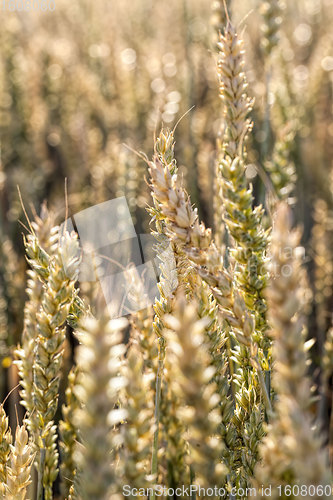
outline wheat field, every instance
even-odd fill
[[[333,0],[235,0],[215,1],[195,0],[47,1],[3,0],[1,8],[0,113],[0,497],[7,500],[118,500],[122,498],[170,499],[333,498],[333,60]]]

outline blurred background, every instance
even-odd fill
[[[176,156],[186,185],[205,223],[213,227],[214,211],[213,203],[216,144],[223,121],[216,66],[218,30],[223,28],[225,13],[221,3],[208,0],[110,0],[81,0],[74,2],[55,0],[56,9],[51,12],[1,12],[0,107],[1,141],[0,185],[0,394],[2,400],[16,381],[15,369],[12,364],[12,350],[20,338],[25,297],[26,269],[22,240],[24,230],[18,221],[25,221],[17,190],[19,185],[24,203],[30,216],[39,211],[44,199],[56,212],[60,223],[65,219],[65,178],[68,178],[68,203],[70,216],[95,204],[121,196],[126,197],[138,233],[149,232],[149,218],[145,207],[151,200],[146,182],[147,166],[132,150],[143,151],[150,157],[153,148],[154,136],[162,124],[173,127],[181,116],[194,106],[180,122],[176,132]],[[312,351],[314,380],[319,379],[321,371],[321,354],[326,332],[331,325],[333,268],[333,185],[332,162],[333,140],[332,102],[333,63],[332,42],[333,0],[301,0],[287,3],[270,34],[270,23],[262,13],[262,0],[234,0],[229,2],[231,19],[245,39],[249,95],[256,97],[253,114],[254,130],[248,145],[248,176],[255,188],[256,201],[265,204],[265,194],[278,185],[284,174],[288,175],[291,186],[284,195],[294,207],[295,221],[303,225],[309,280],[309,291],[313,298],[309,314],[309,335],[318,340]]]

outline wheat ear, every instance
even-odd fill
[[[39,460],[38,494],[37,499],[42,498],[42,486],[45,490],[45,500],[52,499],[52,484],[57,475],[58,453],[56,449],[56,430],[53,424],[53,420],[58,404],[58,394],[62,357],[63,344],[65,339],[65,323],[75,296],[75,282],[77,278],[80,262],[78,241],[75,232],[70,235],[66,233],[60,240],[58,248],[54,255],[49,261],[47,282],[44,291],[40,311],[37,316],[38,326],[38,336],[36,340],[33,370],[33,395],[35,408],[37,413]]]
[[[7,473],[8,463],[10,451],[10,447],[12,443],[12,439],[11,430],[9,424],[8,418],[4,409],[3,404],[1,404],[0,407],[0,492],[3,496],[5,493],[5,486],[7,479]]]
[[[270,410],[270,402],[257,357],[257,349],[252,340],[252,336],[254,329],[254,321],[252,315],[247,308],[242,293],[235,289],[232,276],[224,269],[221,254],[214,244],[210,229],[206,229],[203,223],[199,223],[197,211],[192,206],[189,196],[184,189],[177,174],[177,167],[174,155],[174,140],[173,133],[168,131],[162,131],[155,144],[155,153],[153,161],[148,164],[151,178],[151,185],[154,199],[159,211],[159,217],[164,220],[167,234],[171,240],[184,252],[199,275],[209,285],[223,316],[233,328],[239,341],[250,348],[251,356],[251,361],[260,375],[260,385],[266,407]]]
[[[126,363],[123,368],[122,373],[126,381],[126,386],[124,392],[124,406],[127,414],[126,421],[122,427],[122,432],[124,448],[120,453],[123,470],[123,478],[125,483],[137,488],[148,488],[155,478],[150,475],[151,444],[154,432],[154,426],[152,426],[154,414],[154,399],[150,397],[151,393],[150,389],[151,385],[151,374],[143,372],[144,363],[141,351],[137,343],[133,342],[129,349],[127,356]]]
[[[280,0],[262,0],[260,7],[260,11],[262,16],[263,21],[261,27],[262,34],[261,41],[261,46],[265,53],[266,57],[270,57],[270,56],[274,49],[278,45],[279,39],[279,30],[281,23],[282,5]]]
[[[77,470],[75,481],[75,492],[82,500],[116,498],[115,490],[119,484],[116,480],[116,450],[122,441],[116,441],[115,427],[126,418],[127,414],[124,409],[114,409],[119,400],[119,393],[126,383],[126,379],[120,374],[123,355],[126,349],[122,341],[122,330],[127,324],[126,319],[110,320],[105,316],[98,320],[91,317],[87,317],[81,320],[80,327],[76,334],[80,342],[75,360],[80,368],[75,393],[81,406],[74,412],[74,425],[80,430],[79,439],[74,456]]]
[[[63,418],[59,423],[59,430],[60,440],[59,444],[61,460],[60,471],[62,482],[61,487],[63,496],[66,497],[69,493],[70,489],[74,482],[76,470],[74,456],[76,445],[78,438],[78,431],[75,425],[74,418],[75,412],[79,407],[79,403],[74,390],[76,383],[78,374],[78,370],[75,365],[68,374],[68,383],[65,394],[67,403],[62,406],[62,414]]]
[[[11,450],[10,457],[10,463],[7,470],[6,491],[6,499],[11,500],[25,500],[27,491],[27,488],[31,482],[30,473],[34,457],[33,444],[29,439],[28,432],[24,424],[23,426],[17,426],[15,436],[15,443],[10,446]]]
[[[26,291],[28,298],[24,310],[24,321],[21,345],[15,351],[16,360],[15,363],[18,367],[20,382],[22,389],[20,393],[22,399],[21,403],[25,408],[27,412],[26,422],[28,428],[33,436],[37,428],[36,413],[34,412],[33,389],[33,376],[34,348],[38,333],[36,318],[40,308],[41,304],[43,289],[42,283],[36,271],[29,269],[27,272],[28,278]],[[55,251],[59,236],[58,232],[59,228],[55,224],[54,214],[48,210],[45,204],[42,207],[40,216],[36,216],[34,221],[31,223],[34,233],[38,240],[40,247],[51,255]]]
[[[273,383],[278,398],[274,409],[275,413],[260,449],[262,460],[262,464],[257,467],[256,476],[258,483],[272,484],[272,498],[280,498],[276,485],[322,485],[329,484],[329,476],[326,463],[327,458],[322,450],[322,442],[313,426],[312,418],[309,412],[311,401],[311,391],[310,382],[307,376],[307,361],[306,346],[304,342],[302,308],[304,302],[303,281],[304,270],[302,267],[301,254],[298,250],[301,236],[300,230],[291,230],[291,217],[287,204],[281,204],[278,208],[272,236],[271,255],[273,274],[267,293],[269,308],[269,319],[272,326],[274,370]],[[308,494],[304,498],[311,498]]]
[[[174,364],[174,388],[178,397],[182,400],[183,404],[178,411],[178,415],[188,428],[187,438],[190,448],[185,460],[194,472],[196,484],[203,486],[212,485],[221,486],[225,484],[226,474],[226,468],[222,463],[222,455],[224,444],[218,433],[218,429],[221,424],[221,417],[218,408],[220,400],[216,383],[212,381],[215,371],[211,364],[207,347],[204,342],[204,331],[208,319],[199,319],[197,312],[197,303],[186,304],[184,296],[178,295],[175,308],[172,315],[166,316],[165,321],[167,326],[170,330],[168,334],[168,351],[170,348],[170,362]]]

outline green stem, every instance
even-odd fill
[[[190,466],[190,485],[194,484],[195,476],[195,474],[192,466]],[[191,500],[196,500],[196,492],[194,491],[195,492],[191,493]]]
[[[265,384],[270,402],[271,402],[271,370],[265,370],[264,372]],[[269,419],[269,415],[266,410],[265,415],[265,419],[268,424]]]
[[[331,409],[330,421],[329,428],[329,444],[330,462],[331,470],[333,470],[333,406]]]
[[[264,136],[265,140],[263,141],[261,151],[262,149],[262,162],[266,159],[269,151],[270,145],[270,109],[271,107],[269,103],[270,95],[269,96],[270,91],[271,81],[271,66],[269,66],[267,70],[266,77],[266,93],[265,100],[266,98],[265,107],[265,112],[263,128]]]
[[[158,443],[159,431],[160,413],[161,391],[162,375],[164,363],[164,339],[160,339],[160,351],[159,356],[156,383],[155,406],[154,419],[155,417],[155,426],[156,426],[154,434],[152,454],[151,468],[151,472],[152,476],[156,477],[158,469]],[[153,493],[150,500],[155,500],[155,493]]]
[[[261,368],[257,369],[258,373],[259,382],[262,394],[264,401],[267,417],[272,414],[272,408],[269,395],[267,389],[265,378]],[[257,357],[255,360],[259,365],[259,361]]]
[[[266,73],[266,84],[265,107],[265,112],[263,125],[264,139],[261,145],[261,164],[264,165],[267,159],[270,148],[271,139],[270,135],[271,127],[270,108],[269,99],[271,76],[271,67],[269,66]],[[263,204],[265,201],[265,191],[263,183],[260,183],[259,202]]]
[[[235,395],[237,391],[234,380],[235,370],[234,360],[232,358],[232,351],[231,338],[229,333],[230,329],[228,327],[228,333],[226,345],[228,360],[229,367],[231,379],[231,388],[233,400],[235,400]]]
[[[37,497],[37,500],[43,500],[43,480],[45,463],[46,451],[45,446],[45,442],[46,441],[42,440],[43,444],[43,446],[40,450],[39,464],[38,473]]]

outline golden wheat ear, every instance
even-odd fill
[[[302,255],[299,251],[301,233],[299,229],[292,229],[290,208],[283,202],[278,207],[272,235],[272,240],[270,252],[273,271],[267,294],[269,308],[270,334],[273,339],[273,358],[274,364],[273,385],[277,398],[272,419],[265,438],[260,448],[261,463],[256,470],[257,483],[272,484],[272,499],[280,498],[278,486],[295,485],[329,485],[329,472],[327,466],[327,457],[322,448],[322,442],[315,428],[310,408],[312,402],[311,383],[307,376],[307,345],[305,341],[303,328],[304,324],[303,309],[305,304],[304,287],[304,278],[305,270],[302,265]]]
[[[178,294],[172,314],[165,317],[166,333],[170,355],[170,375],[173,380],[173,389],[180,402],[177,416],[186,426],[188,430],[186,437],[189,444],[189,453],[185,457],[185,461],[195,474],[195,483],[207,488],[211,484],[221,487],[225,486],[227,469],[221,462],[223,451],[225,445],[218,431],[221,422],[221,418],[219,410],[220,398],[217,385],[214,379],[215,369],[210,362],[209,349],[204,338],[205,327],[210,323],[208,317],[198,318],[198,303],[193,300],[189,305],[183,295]]]
[[[124,400],[123,393],[126,380],[121,372],[126,347],[123,343],[123,330],[128,323],[124,318],[110,321],[106,311],[104,316],[98,320],[91,317],[83,318],[76,333],[80,343],[76,353],[76,363],[79,368],[79,372],[74,391],[80,405],[74,412],[73,421],[79,432],[80,439],[73,454],[76,470],[74,492],[83,500],[89,500],[93,498],[115,498],[119,488],[119,472],[125,464],[119,463],[119,450],[124,442],[118,428],[127,417],[127,410],[121,405]]]
[[[80,261],[80,252],[77,237],[74,233],[70,236],[67,232],[61,239],[61,244],[58,244],[54,255],[50,256],[47,268],[48,276],[42,292],[40,307],[37,313],[38,330],[33,350],[33,402],[36,414],[31,422],[35,427],[35,440],[38,451],[38,490],[37,495],[40,499],[44,488],[46,498],[52,498],[52,485],[58,473],[58,453],[56,444],[57,434],[57,429],[53,422],[58,405],[60,376],[62,365],[63,350],[66,333],[66,321],[69,315],[71,305],[76,298],[75,287]]]
[[[6,494],[5,498],[12,500],[20,499],[25,500],[27,492],[27,488],[31,482],[31,469],[35,455],[33,443],[29,439],[29,435],[25,425],[20,426],[18,425],[16,429],[15,437],[15,441],[13,445],[11,445],[11,450],[7,472],[7,477],[5,491],[6,489]]]
[[[7,471],[9,463],[9,459],[12,442],[12,437],[11,430],[9,426],[9,420],[6,414],[2,403],[0,406],[0,492],[5,498],[5,487],[7,480]]]

